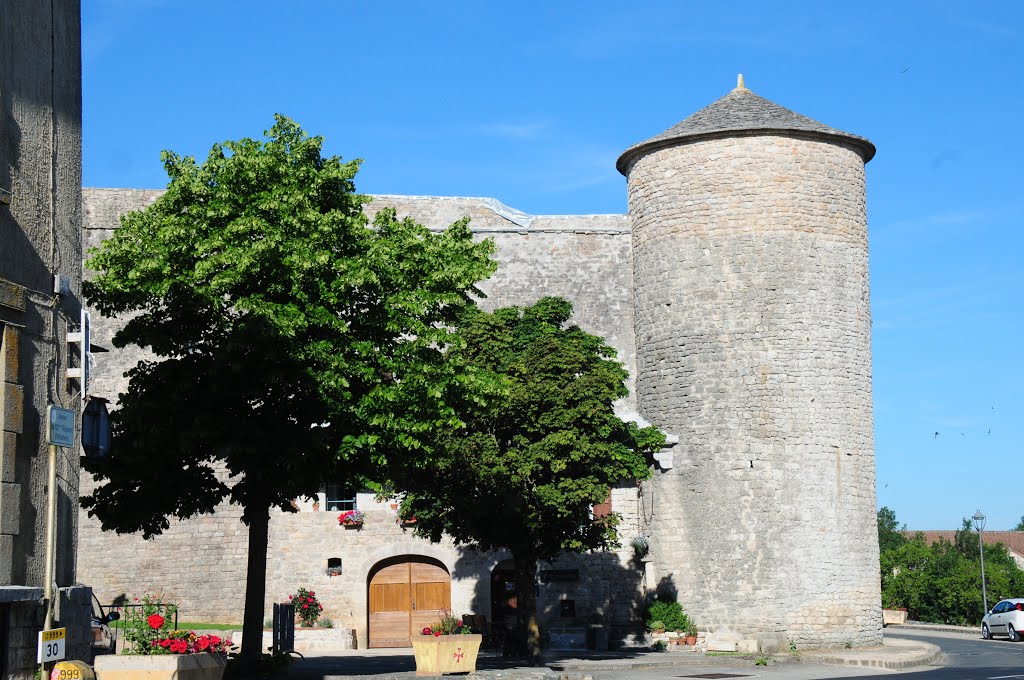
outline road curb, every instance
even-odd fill
[[[883,654],[877,656],[869,652],[865,654],[852,653],[842,654],[816,653],[805,658],[806,662],[843,666],[884,668],[894,670],[902,670],[930,665],[941,664],[943,660],[943,655],[941,650],[937,645],[921,642],[917,645],[921,648],[912,652],[891,651],[888,658]]]

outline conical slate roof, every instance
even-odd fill
[[[781,134],[819,138],[829,138],[850,144],[860,149],[866,163],[875,155],[875,147],[869,140],[828,126],[778,105],[744,88],[741,75],[738,87],[725,96],[662,133],[630,147],[619,158],[615,167],[625,176],[631,164],[640,157],[656,149],[688,143],[705,139],[744,135]]]

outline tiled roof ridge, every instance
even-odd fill
[[[1024,555],[1024,531],[1017,531],[1009,530],[1003,531],[991,530],[984,530],[982,534],[986,545],[1002,544],[1014,552]],[[916,534],[920,533],[924,535],[926,542],[931,543],[937,542],[940,538],[952,542],[958,529],[946,529],[944,530],[905,530],[900,532],[905,536],[912,539]]]

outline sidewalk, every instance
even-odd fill
[[[491,680],[585,680],[599,674],[626,674],[630,672],[685,668],[692,674],[702,669],[755,668],[755,661],[760,657],[768,659],[771,666],[787,665],[795,667],[838,666],[903,670],[938,663],[941,659],[941,651],[934,645],[920,641],[886,638],[882,647],[867,649],[843,649],[770,656],[732,654],[716,656],[684,652],[656,652],[645,650],[622,650],[604,653],[582,652],[549,652],[545,654],[546,667],[523,667],[521,659],[510,659],[484,652],[478,660],[476,677]],[[306,656],[292,664],[287,677],[291,680],[408,680],[415,677],[415,665],[411,650],[373,649],[343,651]]]

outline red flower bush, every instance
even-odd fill
[[[471,634],[471,631],[468,626],[464,626],[462,621],[456,617],[448,610],[442,610],[440,621],[424,628],[420,631],[422,635],[433,635],[437,637],[444,635]]]
[[[157,644],[162,648],[166,649],[172,654],[212,653],[226,652],[231,642],[214,635],[198,635],[193,631],[173,631],[169,637],[159,640]]]
[[[299,588],[297,594],[288,596],[295,607],[295,613],[302,627],[313,627],[320,616],[324,607],[317,601],[314,591],[308,591],[304,588]]]
[[[164,602],[160,596],[147,595],[142,598],[140,606],[127,608],[124,615],[125,637],[130,646],[126,653],[133,654],[189,654],[205,652],[225,653],[231,644],[230,640],[214,635],[197,635],[194,631],[172,630],[172,622],[177,610],[177,604]]]

